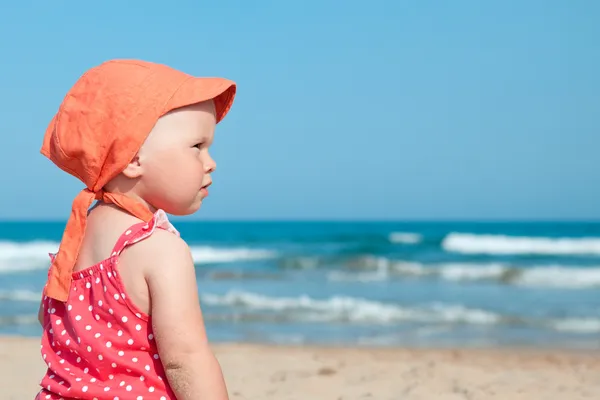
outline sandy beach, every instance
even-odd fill
[[[217,344],[214,348],[224,370],[231,399],[267,399],[290,400],[295,399],[330,400],[375,399],[382,400],[395,399],[452,400],[501,399],[505,400],[522,399],[600,399],[600,352],[504,349],[469,349],[451,350],[447,349],[329,348],[313,346],[275,346],[244,344]],[[28,338],[4,337],[0,339],[0,398],[10,400],[33,399],[38,389],[37,384],[44,371],[37,340]]]

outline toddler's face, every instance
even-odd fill
[[[215,162],[209,154],[209,148],[213,141],[216,122],[214,102],[209,101],[175,110],[159,119],[138,154],[138,160],[141,176],[138,182],[138,193],[153,207],[174,215],[185,215],[193,213],[199,209],[203,200],[208,194],[207,187],[212,183],[211,174],[216,168]]]

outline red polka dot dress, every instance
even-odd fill
[[[42,302],[44,314],[41,350],[43,359],[47,365],[47,371],[40,384],[42,388],[35,399],[109,399],[113,400],[138,399],[176,399],[169,386],[158,353],[151,326],[151,317],[140,311],[129,299],[116,267],[121,250],[148,237],[158,228],[179,234],[171,224],[163,211],[158,211],[150,222],[133,225],[119,238],[111,256],[105,260],[84,270],[74,273],[68,300],[64,303],[45,297]]]

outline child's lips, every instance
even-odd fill
[[[209,193],[208,191],[208,187],[212,184],[212,181],[202,187],[200,190],[204,197],[207,197]]]

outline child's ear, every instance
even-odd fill
[[[138,178],[142,176],[142,169],[139,158],[139,155],[136,155],[133,159],[122,172],[124,176],[128,177],[126,178],[134,179]]]

